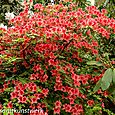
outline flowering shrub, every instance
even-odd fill
[[[23,109],[40,109],[44,110],[40,114],[47,114],[51,115],[55,114],[68,115],[79,115],[83,114],[87,115],[96,114],[102,114],[102,110],[104,109],[104,99],[109,95],[109,91],[99,89],[100,87],[94,92],[93,90],[97,82],[102,78],[104,73],[107,68],[112,68],[112,72],[113,70],[115,62],[112,57],[106,58],[107,57],[112,54],[114,46],[115,45],[110,43],[113,40],[115,31],[115,20],[106,16],[108,14],[104,8],[101,12],[94,6],[90,6],[83,10],[81,8],[77,8],[75,4],[71,4],[67,7],[62,4],[51,6],[43,6],[40,4],[35,4],[34,7],[34,14],[30,17],[28,14],[29,9],[26,4],[24,11],[14,18],[9,21],[10,26],[11,25],[15,27],[13,28],[10,27],[6,30],[2,28],[0,30],[0,82],[1,85],[0,90],[0,99],[2,99],[0,105],[0,109],[10,108]],[[109,43],[109,45],[106,49],[105,47]],[[19,113],[15,113],[13,114],[19,115]],[[105,58],[101,58],[105,56]]]

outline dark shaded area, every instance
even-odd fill
[[[108,98],[104,100],[105,108],[106,109],[107,109],[114,113],[115,115],[115,103],[113,102]],[[102,115],[108,115],[108,113],[104,111],[102,111]]]

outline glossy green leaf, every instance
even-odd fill
[[[112,93],[114,100],[115,98],[115,89]]]
[[[28,81],[28,79],[27,78],[23,78],[19,77],[19,81],[23,84],[27,83]]]
[[[14,115],[13,111],[12,113],[11,111],[10,115]]]
[[[101,86],[102,80],[100,79],[97,83],[93,90],[94,92],[98,91]]]
[[[105,81],[106,82],[110,82],[111,84],[112,80],[112,76],[113,72],[111,68],[110,68],[106,70],[102,78],[102,82]]]
[[[97,61],[90,61],[86,63],[88,64],[86,65],[91,65],[102,66],[102,63]]]
[[[2,33],[2,30],[0,30],[0,33]]]
[[[101,84],[101,87],[103,91],[109,88],[110,84],[110,82],[105,82],[104,80]]]
[[[64,59],[66,57],[59,55],[59,58]]]
[[[23,42],[24,40],[24,38],[18,38],[12,41],[16,42]]]
[[[113,72],[111,68],[110,68],[106,70],[102,78],[102,81],[101,86],[102,90],[107,90],[105,89],[109,88],[110,85],[112,81],[112,74]]]
[[[8,115],[8,112],[3,112],[3,115]]]
[[[115,85],[113,84],[108,88],[109,94],[112,94],[115,90]]]
[[[115,69],[114,67],[113,72],[112,78],[114,85],[115,83]]]
[[[41,89],[37,88],[37,91],[41,93],[43,91]]]

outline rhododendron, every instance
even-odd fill
[[[41,4],[35,4],[33,8],[33,15],[29,16],[28,14],[29,10],[29,6],[25,1],[25,6],[24,11],[20,12],[20,14],[9,21],[10,26],[11,25],[15,27],[11,28],[9,26],[7,30],[0,28],[0,81],[0,95],[4,98],[0,105],[4,108],[11,108],[15,107],[18,109],[26,108],[35,109],[42,109],[44,113],[32,113],[37,115],[56,114],[68,114],[77,115],[84,114],[91,110],[93,115],[95,112],[95,110],[91,108],[99,107],[102,112],[102,109],[105,97],[109,95],[109,91],[105,91],[98,89],[95,93],[93,90],[94,87],[99,80],[101,80],[107,68],[113,68],[114,59],[110,58],[109,62],[106,55],[108,55],[102,52],[106,52],[110,51],[110,55],[112,52],[111,48],[106,49],[103,44],[107,46],[112,39],[115,31],[115,20],[107,17],[107,13],[105,9],[101,11],[94,6],[89,6],[85,9],[79,8],[73,3],[71,3],[67,6],[62,4],[56,5],[50,6],[52,5],[44,6]]]

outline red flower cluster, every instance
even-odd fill
[[[0,77],[3,81],[3,85],[0,89],[1,95],[8,100],[7,107],[10,108],[17,107],[16,103],[18,103],[22,109],[23,106],[34,109],[38,108],[42,108],[44,111],[43,115],[50,114],[55,114],[70,113],[73,115],[78,115],[83,114],[84,105],[95,106],[95,100],[91,99],[92,97],[88,96],[97,81],[102,77],[103,71],[100,72],[100,75],[95,75],[94,70],[89,68],[86,63],[87,61],[92,60],[96,60],[98,56],[100,49],[100,40],[108,40],[115,31],[115,20],[111,19],[106,16],[106,10],[99,11],[96,7],[92,6],[87,7],[85,10],[78,8],[76,11],[76,5],[72,3],[67,7],[62,4],[51,6],[44,6],[40,4],[36,4],[34,7],[35,12],[31,17],[28,15],[29,7],[26,3],[24,11],[17,16],[8,23],[14,26],[14,28],[9,27],[8,30],[0,29],[0,34],[2,34],[2,38],[0,35],[0,54],[2,55],[0,58],[0,72]],[[100,93],[98,90],[99,97],[101,93],[107,97],[107,92]],[[1,104],[1,106],[4,106],[4,100]],[[101,105],[103,102],[96,101]],[[6,94],[10,94],[10,98]],[[54,110],[54,112],[51,111]]]

